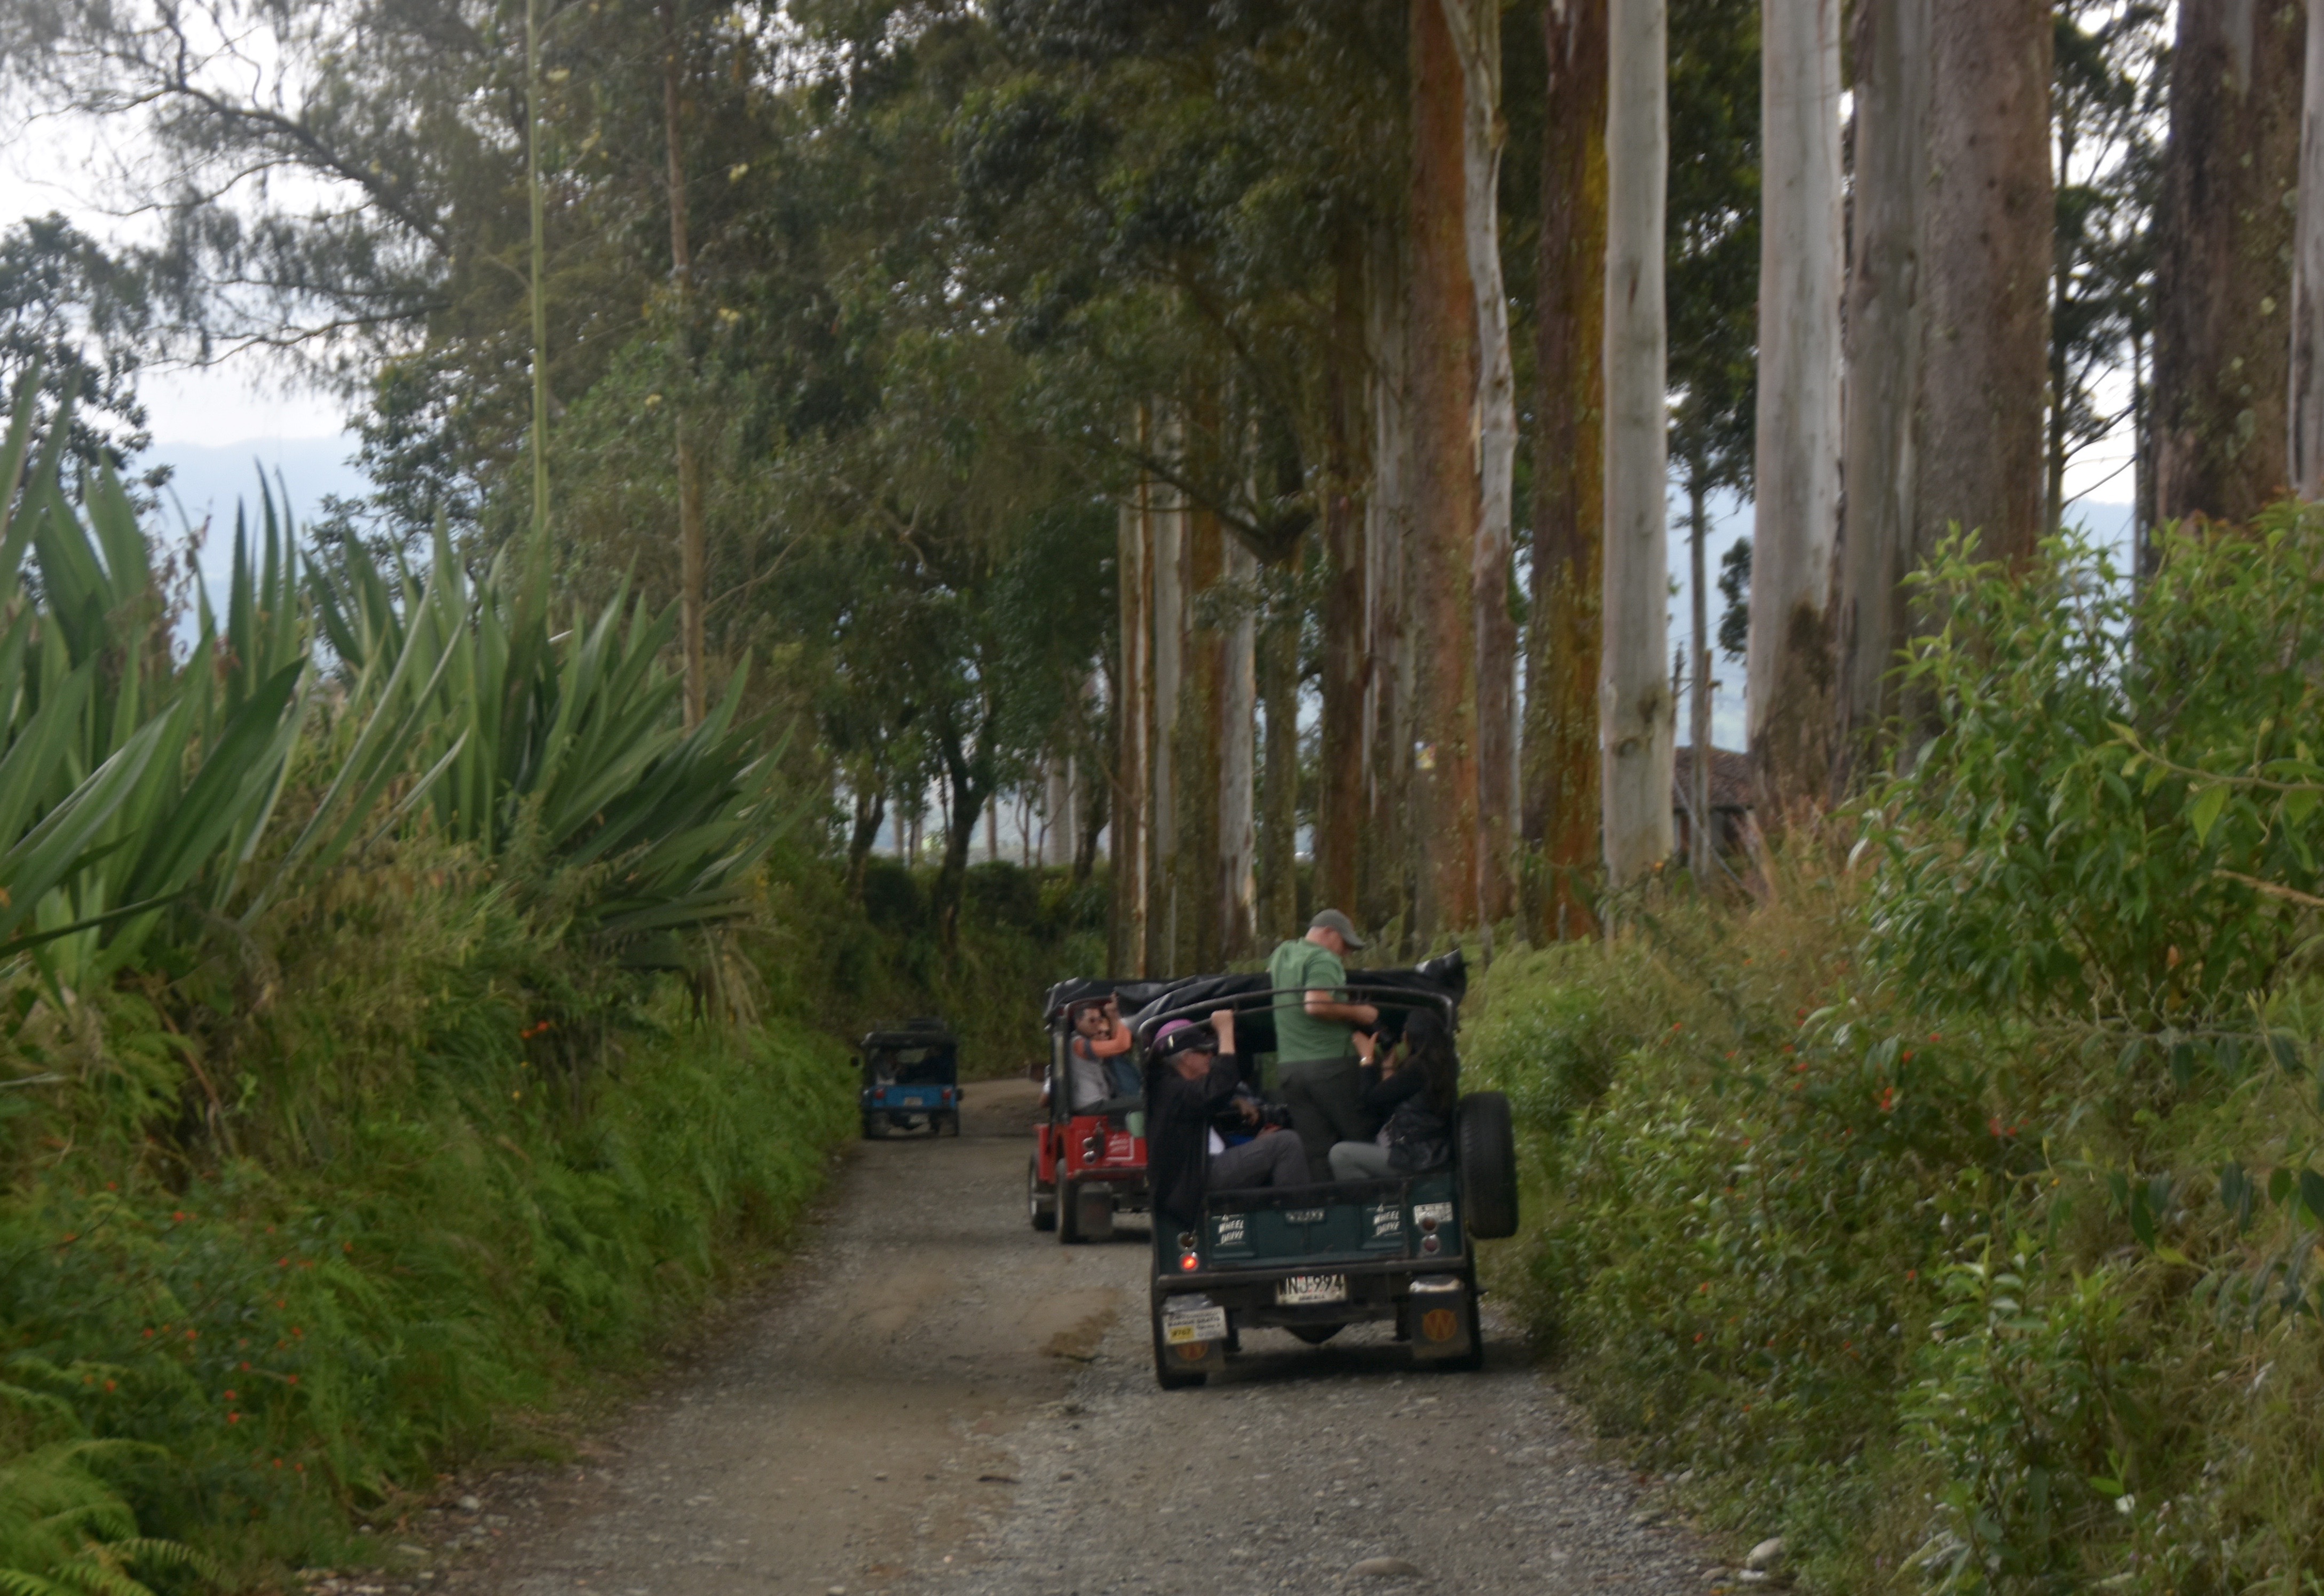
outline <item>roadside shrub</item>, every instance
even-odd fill
[[[1873,951],[1931,1004],[1997,1003],[2034,1012],[2075,1014],[2148,1032],[2220,1024],[2274,980],[2299,941],[2307,908],[2282,887],[2313,881],[2324,840],[2324,768],[2311,742],[2324,699],[2324,513],[2289,503],[2268,512],[2254,530],[2198,522],[2158,531],[2158,572],[2135,589],[2094,548],[2071,536],[2050,540],[2029,572],[1977,561],[1973,541],[1948,544],[1919,582],[1941,625],[1915,645],[1903,678],[1906,701],[1926,706],[1933,733],[1867,813],[1880,864],[1871,912]]]

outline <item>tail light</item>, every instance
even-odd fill
[[[1200,1268],[1200,1260],[1197,1250],[1198,1240],[1194,1232],[1180,1232],[1176,1241],[1181,1252],[1179,1267],[1183,1272],[1190,1272]]]
[[[1084,1138],[1081,1148],[1084,1163],[1095,1163],[1102,1160],[1104,1149],[1103,1138],[1096,1133]]]

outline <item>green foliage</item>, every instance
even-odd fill
[[[2005,1258],[1989,1242],[1978,1258],[1949,1263],[1941,1272],[1943,1301],[1902,1411],[1908,1434],[1924,1445],[1944,1482],[1942,1527],[1917,1555],[1934,1590],[1976,1591],[2048,1588],[2072,1590],[2073,1547],[2122,1502],[2125,1512],[2136,1505],[2120,1481],[2107,1477],[2125,1457],[2117,1442],[2136,1437],[2140,1347],[2131,1336],[2120,1281],[2108,1268],[2061,1280],[2040,1268],[2040,1242],[2021,1235]]]
[[[2287,507],[2253,529],[2173,529],[2160,572],[2134,596],[2070,542],[2014,581],[1952,547],[1924,588],[1941,625],[1906,667],[1928,733],[1910,772],[1876,797],[1852,869],[1804,836],[1768,864],[1771,898],[1741,917],[1708,904],[1647,904],[1617,943],[1505,956],[1480,985],[1468,1062],[1525,1106],[1534,1232],[1509,1273],[1537,1330],[1565,1352],[1569,1383],[1642,1462],[1683,1479],[1708,1521],[1744,1541],[1785,1534],[1810,1590],[2306,1593],[2324,1573],[2324,1300],[2312,1269],[2324,1210],[2324,991],[2307,963],[2312,849],[2317,525]]]
[[[2324,833],[2311,742],[2324,651],[2324,521],[2287,505],[2270,512],[2253,531],[2207,524],[2158,531],[2159,572],[2133,593],[2100,555],[2074,539],[2053,540],[2022,579],[1975,560],[1973,543],[1948,544],[1925,578],[1924,601],[1938,623],[1906,667],[1907,694],[1930,707],[1936,731],[1905,775],[1881,795],[1869,832],[1883,857],[1873,920],[1877,946],[1905,978],[1952,1001],[2073,1012],[2137,1031],[2251,1029],[2248,1003],[2273,982],[2301,942],[2301,907],[2266,889],[2315,879]]]

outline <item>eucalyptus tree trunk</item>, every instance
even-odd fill
[[[1335,249],[1333,328],[1325,364],[1326,430],[1322,536],[1321,697],[1314,853],[1316,902],[1357,913],[1370,747],[1365,735],[1367,572],[1364,420],[1364,268],[1360,235],[1351,227]],[[1292,640],[1295,705],[1296,690],[1296,633]]]
[[[1834,558],[1835,697],[1833,794],[1836,800],[1852,789],[1858,761],[1875,757],[1892,707],[1891,671],[1907,632],[1906,555],[1918,518],[1918,396],[1923,339],[1922,217],[1926,189],[1931,0],[1858,0],[1855,19],[1853,244],[1848,289],[1841,534]]]
[[[1604,631],[1600,693],[1604,852],[1610,882],[1620,889],[1653,871],[1671,855],[1674,704],[1667,671],[1666,553],[1666,329],[1665,315],[1665,217],[1667,174],[1666,11],[1663,0],[1610,0],[1607,150],[1609,195],[1603,336],[1607,410],[1605,438]]]
[[[1504,140],[1500,109],[1502,75],[1499,0],[1440,0],[1461,68],[1463,143],[1463,235],[1476,325],[1475,459],[1479,511],[1471,543],[1469,578],[1475,632],[1475,692],[1478,836],[1474,915],[1490,957],[1492,927],[1515,909],[1517,778],[1517,632],[1508,593],[1513,554],[1514,466],[1517,435],[1508,307],[1499,226],[1499,177]]]
[[[1541,932],[1560,938],[1590,936],[1595,928],[1581,883],[1596,873],[1600,856],[1598,715],[1603,539],[1604,355],[1608,0],[1550,0],[1543,11],[1548,115],[1544,125],[1536,319],[1538,383],[1534,474],[1535,521],[1522,780],[1524,838],[1539,851],[1544,876],[1535,914]]]
[[[1702,473],[1690,470],[1687,479],[1692,636],[1690,669],[1689,868],[1698,893],[1710,888],[1715,844],[1711,811],[1711,777],[1712,766],[1711,681],[1711,649],[1706,577],[1707,512]]]
[[[1417,685],[1415,804],[1427,817],[1415,927],[1422,939],[1478,924],[1479,856],[1484,845],[1479,783],[1478,613],[1471,582],[1477,534],[1483,511],[1472,438],[1480,370],[1479,328],[1467,246],[1467,125],[1462,66],[1443,6],[1419,3],[1409,7],[1412,143],[1409,196],[1411,253],[1409,337],[1415,519],[1409,532],[1407,576],[1416,603]]]
[[[2304,500],[2324,499],[2324,5],[2310,0],[2307,11],[2298,176],[2299,186],[2292,257],[2292,320],[2288,404],[2288,463],[2291,489]]]
[[[2297,7],[2241,0],[2181,0],[2170,89],[2170,125],[2156,230],[2154,388],[2156,511],[2165,520],[2198,513],[2228,521],[2247,521],[2290,481],[2288,404],[2291,383],[2291,272],[2301,155],[2305,26]]]
[[[550,404],[547,362],[545,194],[540,163],[542,84],[540,66],[540,0],[525,0],[526,90],[526,165],[529,207],[528,300],[530,327],[530,418],[529,446],[533,491],[531,574],[524,589],[529,602],[537,595],[545,597],[549,559],[550,499],[546,446]]]
[[[1371,489],[1364,505],[1365,640],[1366,843],[1359,866],[1362,918],[1376,928],[1399,922],[1409,937],[1416,859],[1411,808],[1416,670],[1407,635],[1409,604],[1407,550],[1416,520],[1407,244],[1400,227],[1381,225],[1369,239],[1365,287],[1372,444]]]
[[[1927,201],[1923,238],[1927,316],[1921,374],[1922,446],[1918,515],[1910,562],[1917,566],[1955,524],[1978,533],[1982,556],[2020,566],[2031,558],[2043,532],[2043,423],[2048,360],[2049,293],[2056,225],[2049,118],[2053,23],[2048,0],[1933,0]]]
[[[1180,819],[1177,809],[1179,707],[1185,673],[1187,609],[1185,560],[1189,519],[1182,494],[1173,486],[1158,483],[1154,488],[1153,538],[1150,545],[1152,654],[1151,780],[1148,828],[1153,857],[1148,872],[1147,973],[1157,977],[1177,973],[1180,893]],[[1159,452],[1165,459],[1178,459],[1185,444],[1185,421],[1175,407],[1166,411],[1158,438]]]
[[[1222,700],[1227,691],[1228,652],[1218,611],[1229,540],[1217,512],[1198,503],[1185,516],[1185,593],[1189,615],[1176,729],[1174,763],[1177,845],[1173,967],[1179,972],[1216,968],[1222,950]],[[1216,415],[1206,403],[1189,408],[1188,430],[1196,446],[1217,436]]]
[[[1277,569],[1267,574],[1267,615],[1258,641],[1259,694],[1263,708],[1265,735],[1260,759],[1256,946],[1260,949],[1297,932],[1297,882],[1295,853],[1299,790],[1298,727],[1300,613],[1294,569]]]
[[[1762,0],[1762,211],[1755,480],[1757,492],[1747,669],[1747,730],[1763,816],[1777,822],[1825,797],[1831,780],[1832,644],[1828,617],[1840,483],[1840,302],[1843,259],[1840,167],[1839,0]]]
[[[853,822],[846,860],[845,888],[850,901],[861,901],[867,863],[887,813],[887,792],[874,780],[857,787],[853,794]]]
[[[1119,976],[1142,976],[1148,973],[1148,872],[1151,862],[1147,829],[1152,790],[1149,766],[1156,702],[1154,664],[1154,484],[1142,471],[1130,501],[1119,512],[1117,530],[1119,637],[1113,697],[1116,750],[1111,800],[1111,946],[1109,970]],[[1151,448],[1152,411],[1141,405],[1133,422],[1141,457]]]
[[[1043,788],[1038,861],[1043,867],[1061,867],[1071,863],[1076,835],[1076,762],[1071,752],[1060,752],[1051,756],[1043,769]]]
[[[1256,612],[1250,599],[1259,578],[1257,559],[1238,539],[1224,537],[1222,583],[1228,604],[1214,633],[1219,674],[1213,729],[1217,769],[1216,804],[1217,863],[1213,899],[1217,941],[1201,967],[1216,968],[1250,955],[1256,937],[1256,822],[1257,746]]]
[[[686,725],[697,725],[706,711],[705,622],[706,559],[700,477],[690,433],[695,383],[692,359],[692,266],[688,235],[683,134],[683,48],[676,0],[662,0],[663,90],[675,335],[674,386],[671,401],[680,542],[680,627],[683,660],[683,714]]]

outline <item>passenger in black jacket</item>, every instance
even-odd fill
[[[1391,1048],[1381,1047],[1381,1078],[1364,1092],[1363,1104],[1385,1121],[1375,1141],[1338,1141],[1329,1150],[1330,1175],[1335,1182],[1418,1174],[1449,1165],[1458,1096],[1459,1061],[1441,1017],[1429,1010],[1421,1010],[1409,1016],[1403,1038],[1405,1055],[1400,1063]]]
[[[1253,1140],[1234,1148],[1213,1146],[1213,1116],[1231,1102],[1240,1084],[1240,1061],[1234,1051],[1233,1010],[1220,1010],[1204,1025],[1177,1020],[1163,1027],[1152,1047],[1157,1062],[1150,1088],[1148,1121],[1148,1176],[1155,1213],[1181,1229],[1198,1222],[1204,1190],[1306,1185],[1311,1180],[1305,1153],[1297,1135],[1264,1124]]]

